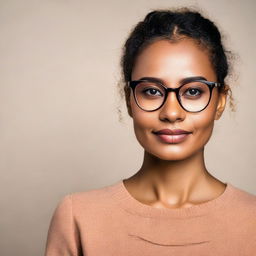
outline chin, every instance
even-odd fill
[[[185,159],[188,157],[185,157],[179,154],[180,155],[167,154],[163,155],[165,154],[150,154],[152,155],[156,158],[161,159],[159,160],[172,161],[180,161]]]
[[[172,145],[171,147],[173,148],[169,149],[171,148],[164,150],[162,149],[156,150],[156,148],[155,148],[152,150],[145,148],[144,148],[146,153],[150,155],[151,157],[156,158],[167,161],[177,161],[184,160],[188,158],[189,158],[197,152],[188,152],[183,150],[177,146]]]

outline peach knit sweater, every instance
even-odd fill
[[[106,187],[65,195],[59,202],[55,210],[49,227],[45,252],[45,256],[161,256],[256,256],[256,196],[236,187],[228,182],[224,193],[213,200],[186,208],[169,209],[165,208],[157,208],[142,203],[132,197],[124,185],[122,180]]]

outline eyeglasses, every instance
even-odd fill
[[[202,77],[190,77],[182,80],[180,87],[176,88],[169,88],[164,85],[159,79],[155,78],[149,78],[138,80],[129,81],[128,84],[131,89],[132,89],[135,101],[139,108],[143,110],[148,112],[155,111],[162,107],[166,100],[169,92],[175,92],[178,101],[181,107],[185,110],[189,112],[199,112],[205,109],[208,105],[210,101],[212,93],[213,88],[222,86],[222,84],[217,82],[211,82]]]

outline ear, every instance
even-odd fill
[[[225,85],[225,89],[223,91],[219,92],[218,102],[215,115],[215,120],[219,120],[219,119],[221,116],[225,108],[227,96],[228,94],[229,86],[227,85]]]
[[[133,118],[131,107],[130,100],[129,98],[126,105],[127,105],[127,107],[128,113],[131,118]]]
[[[131,92],[129,88],[125,87],[125,97],[127,109],[128,113],[131,118],[133,118],[131,107]]]

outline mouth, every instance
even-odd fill
[[[180,143],[186,140],[192,132],[187,131],[179,129],[173,130],[168,129],[164,129],[162,130],[158,130],[160,131],[153,132],[161,142],[172,144]]]

